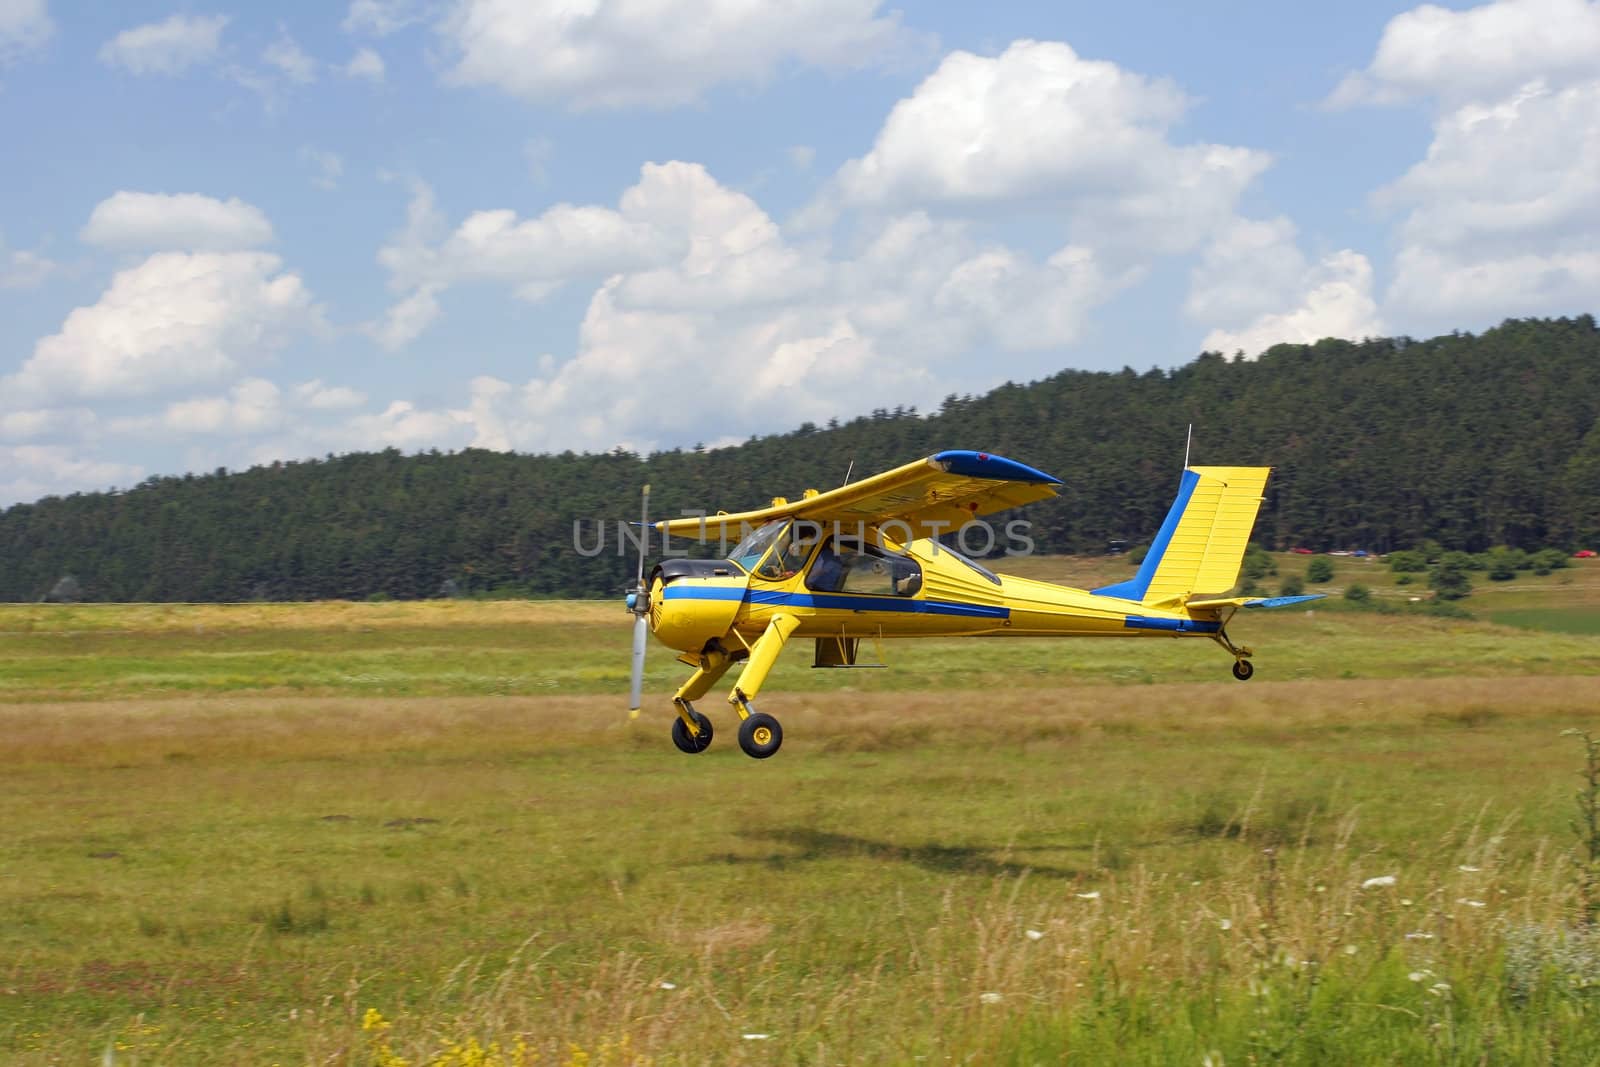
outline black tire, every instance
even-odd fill
[[[1252,677],[1254,672],[1253,665],[1247,660],[1240,659],[1236,661],[1232,669],[1233,676],[1240,681],[1247,681]]]
[[[674,744],[682,752],[692,754],[703,752],[711,743],[713,736],[713,729],[710,720],[700,712],[691,710],[690,715],[699,730],[698,736],[691,736],[681,716],[674,718],[671,731]]]
[[[773,716],[759,712],[753,712],[740,725],[738,738],[741,749],[752,758],[765,759],[776,753],[781,746],[783,737],[781,725]]]

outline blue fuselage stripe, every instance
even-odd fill
[[[826,594],[792,593],[775,590],[749,590],[727,587],[700,587],[673,585],[664,589],[664,599],[747,600],[754,606],[785,606],[862,611],[881,611],[1003,619],[1010,617],[1010,610],[1004,607],[893,597],[887,597],[853,594]]]
[[[1170,631],[1174,632],[1215,633],[1220,630],[1220,623],[1216,621],[1206,621],[1187,619],[1176,619],[1135,616],[1129,616],[1123,621],[1126,628]]]
[[[678,585],[669,585],[663,592],[664,599],[737,600],[744,600],[747,589],[739,587],[698,587]]]

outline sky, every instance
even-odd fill
[[[872,0],[283,0],[270,6],[180,1],[0,0],[0,505],[136,484],[148,477],[384,448],[545,452],[714,446],[901,405],[936,411],[944,398],[1074,369],[1176,367],[1209,350],[1252,357],[1273,343],[1480,330],[1507,318],[1594,313],[1600,288],[1600,0],[1499,0],[1481,5],[1023,2],[885,4]]]

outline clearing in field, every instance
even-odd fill
[[[785,660],[771,704],[789,733],[779,756],[757,763],[722,736],[705,755],[681,755],[666,737],[675,666],[652,660],[644,717],[626,721],[627,617],[611,605],[447,604],[0,609],[0,870],[0,1043],[6,1063],[903,1063],[1594,1062],[1600,1055],[1592,991],[1600,981],[1600,941],[1590,931],[1598,841],[1572,833],[1585,746],[1562,730],[1596,729],[1600,644],[1593,635],[1333,608],[1254,624],[1259,674],[1248,685],[1217,677],[1214,650],[1199,643],[1014,642],[969,659],[963,641],[892,647],[894,670],[842,676]]]

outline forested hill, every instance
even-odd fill
[[[476,450],[406,456],[392,450],[197,476],[154,478],[129,491],[52,498],[0,512],[0,600],[36,601],[69,573],[89,600],[193,601],[434,596],[448,580],[463,592],[612,596],[625,586],[633,566],[608,522],[602,554],[586,557],[574,548],[575,519],[588,552],[598,543],[594,521],[636,518],[640,484],[651,483],[654,515],[675,515],[690,507],[735,510],[764,505],[772,495],[837,486],[851,463],[860,477],[945,448],[985,449],[1024,461],[1065,480],[1060,497],[1026,509],[1040,551],[1101,551],[1110,538],[1147,539],[1157,528],[1175,490],[1187,423],[1195,424],[1194,463],[1275,466],[1255,538],[1271,546],[1362,547],[1381,552],[1434,539],[1451,548],[1596,546],[1600,533],[1600,332],[1588,314],[1575,319],[1511,321],[1484,334],[1278,346],[1254,362],[1205,355],[1176,371],[1068,372],[1025,386],[1008,384],[983,397],[949,397],[936,414],[884,410],[842,425],[812,426],[719,450],[534,456]]]

